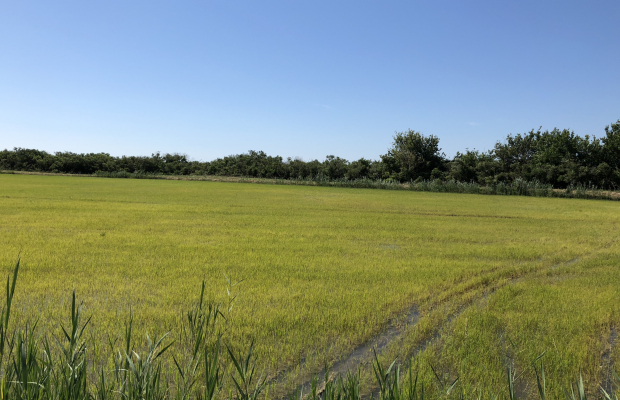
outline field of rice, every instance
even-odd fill
[[[111,339],[123,335],[123,323],[132,312],[137,336],[177,335],[181,313],[199,296],[201,281],[206,281],[206,296],[225,305],[227,319],[224,341],[241,348],[254,341],[259,369],[269,377],[271,397],[288,394],[328,364],[336,373],[361,366],[362,390],[372,392],[370,349],[376,348],[380,361],[412,364],[432,396],[441,397],[442,381],[446,386],[458,377],[462,390],[489,396],[505,387],[507,368],[517,374],[516,389],[524,398],[537,391],[533,361],[542,354],[550,397],[564,396],[563,391],[581,372],[591,393],[609,385],[609,373],[620,359],[616,338],[620,320],[620,203],[611,201],[431,193],[362,189],[207,182],[16,175],[0,175],[0,277],[10,274],[20,254],[21,269],[13,307],[16,322],[38,317],[52,331],[67,312],[73,287],[92,320],[87,334],[103,343],[93,351],[103,353]]]

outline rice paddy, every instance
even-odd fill
[[[259,367],[269,377],[271,396],[279,397],[303,385],[326,364],[337,370],[339,366],[361,365],[362,391],[373,392],[370,349],[377,348],[379,360],[413,365],[432,396],[441,397],[441,389],[458,378],[463,391],[491,396],[505,387],[507,370],[517,371],[516,390],[523,398],[536,394],[536,379],[532,363],[541,353],[551,395],[558,397],[581,372],[591,393],[609,385],[609,373],[620,359],[616,340],[620,319],[620,230],[620,203],[610,201],[496,196],[214,182],[80,178],[56,176],[0,175],[0,273],[10,274],[20,253],[22,262],[13,308],[17,322],[38,317],[51,328],[65,316],[73,287],[85,305],[85,314],[94,316],[87,333],[103,342],[123,334],[123,323],[132,312],[136,331],[156,337],[171,330],[171,338],[179,335],[180,314],[196,300],[204,279],[206,296],[225,305],[227,319],[225,341],[245,348],[253,340]]]

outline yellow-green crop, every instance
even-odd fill
[[[247,343],[254,338],[261,365],[273,374],[284,370],[280,385],[290,387],[319,369],[323,362],[342,358],[395,323],[414,306],[421,313],[417,324],[403,327],[381,354],[385,359],[398,356],[405,363],[412,354],[425,382],[434,379],[429,364],[447,381],[459,375],[469,390],[490,393],[503,384],[507,364],[523,373],[519,389],[529,394],[536,388],[531,361],[543,351],[546,370],[557,382],[548,389],[557,395],[580,371],[597,384],[604,381],[604,365],[619,360],[617,349],[607,343],[619,320],[620,247],[619,238],[620,203],[608,201],[446,194],[379,190],[202,182],[0,175],[0,265],[5,276],[21,251],[22,268],[15,300],[18,313],[59,316],[74,286],[93,318],[93,335],[113,334],[131,309],[142,330],[161,333],[175,328],[180,310],[198,295],[200,282],[205,278],[209,295],[227,302],[225,274],[240,292],[234,304],[227,333],[230,342]]]

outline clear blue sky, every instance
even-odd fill
[[[107,152],[116,155],[149,155],[155,151],[184,153],[199,161],[261,149],[269,154],[313,159],[332,154],[352,160],[362,157],[376,159],[389,148],[394,132],[409,128],[440,137],[440,145],[449,156],[467,148],[488,149],[511,133],[521,133],[534,128],[570,128],[580,135],[603,135],[605,126],[620,119],[620,1],[291,1],[60,1],[29,1],[5,0],[0,3],[0,148],[25,147],[50,151]]]

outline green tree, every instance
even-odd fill
[[[433,135],[425,136],[418,132],[409,129],[405,132],[397,132],[394,137],[393,147],[389,149],[387,154],[381,156],[382,161],[391,178],[402,182],[415,180],[419,178],[424,179],[430,179],[433,169],[444,170],[445,156],[439,147],[439,138]]]
[[[449,170],[446,178],[464,182],[476,182],[480,184],[487,184],[494,183],[494,178],[499,165],[492,151],[485,152],[481,152],[477,150],[471,150],[467,149],[465,153],[458,152],[454,158],[449,164]]]
[[[611,167],[615,169],[620,168],[620,119],[617,122],[605,128],[605,136],[601,139],[604,147],[603,152],[606,163]]]
[[[339,157],[332,155],[328,155],[323,163],[324,166],[323,171],[324,175],[329,179],[340,179],[344,178],[347,172],[349,163],[348,161]]]

